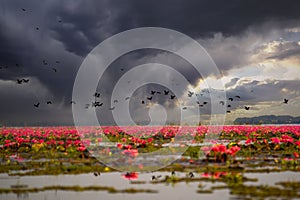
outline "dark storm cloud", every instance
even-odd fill
[[[300,53],[300,47],[299,43],[295,42],[288,42],[290,43],[286,43],[278,45],[274,50],[273,55],[268,57],[268,59],[276,59],[281,60],[286,59],[292,57],[298,57],[299,59]]]
[[[52,98],[57,102],[62,103],[59,113],[63,116],[70,111],[68,104],[71,98],[73,83],[78,69],[85,56],[99,43],[105,39],[115,34],[128,29],[145,26],[152,26],[170,28],[180,31],[196,39],[200,37],[207,38],[219,32],[226,36],[237,36],[250,27],[258,27],[265,22],[272,21],[277,28],[294,27],[296,21],[300,19],[299,1],[229,1],[197,1],[167,0],[162,2],[150,1],[112,1],[106,0],[100,1],[96,0],[92,1],[63,1],[50,0],[41,2],[37,0],[18,1],[12,0],[5,0],[0,3],[0,42],[1,46],[0,53],[0,80],[12,81],[9,85],[15,84],[16,79],[26,77],[32,80],[37,80],[36,84],[40,84],[40,91],[44,90],[48,92],[40,92],[37,98],[43,99]],[[198,77],[193,70],[189,70],[184,61],[175,60],[172,56],[165,54],[158,55],[154,52],[148,52],[147,55],[141,54],[138,58],[134,56],[123,61],[122,65],[126,65],[143,62],[155,61],[167,64],[171,66],[181,65],[181,69],[194,85]],[[12,95],[21,91],[13,87],[5,99],[1,98],[1,113],[0,120],[5,119],[8,112],[7,108],[11,108],[11,115],[17,118],[19,114],[23,116],[32,110],[30,102],[30,109],[23,105],[14,110],[13,105],[25,98],[28,102],[35,99]],[[274,56],[279,59],[292,55],[296,55],[298,51],[294,48],[284,54]],[[235,63],[220,61],[220,67],[226,70],[230,69]],[[107,72],[108,79],[114,82],[118,79],[114,71]],[[44,115],[48,111],[50,117],[59,119],[50,108],[45,108]],[[228,57],[227,53],[215,55],[217,58]],[[111,90],[109,83],[105,83],[107,90]],[[10,89],[1,86],[1,92]],[[237,64],[241,64],[245,60],[241,59]],[[9,99],[18,99],[15,103]],[[43,114],[39,114],[34,116],[39,118]],[[28,92],[35,88],[27,88]],[[57,68],[56,74],[52,68]],[[48,63],[45,67],[43,60]],[[21,117],[24,121],[27,117]],[[162,104],[161,100],[156,100]],[[25,13],[22,8],[26,9]]]

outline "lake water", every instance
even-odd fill
[[[103,173],[99,176],[95,176],[91,173],[87,174],[73,175],[43,176],[24,176],[20,177],[16,176],[9,176],[5,174],[0,174],[0,188],[10,188],[19,185],[25,188],[27,186],[31,188],[41,188],[47,186],[73,186],[78,185],[83,187],[88,186],[110,186],[120,190],[128,188],[145,189],[150,189],[155,191],[158,193],[138,193],[134,194],[124,193],[110,193],[106,191],[82,191],[78,192],[74,191],[54,190],[50,190],[39,192],[21,193],[17,194],[13,193],[4,194],[0,194],[0,200],[7,200],[27,199],[34,200],[63,200],[67,199],[78,200],[84,199],[89,200],[103,199],[108,200],[122,200],[159,199],[175,199],[173,200],[188,199],[234,199],[239,197],[231,194],[229,189],[214,190],[213,193],[204,194],[197,193],[199,182],[190,182],[188,183],[182,182],[174,184],[164,184],[166,183],[153,184],[151,180],[152,175],[170,175],[170,173],[165,172],[145,173],[139,174],[138,181],[146,181],[142,184],[131,184],[131,182],[121,177],[121,173],[115,172]],[[257,185],[266,184],[271,186],[280,181],[300,181],[299,173],[295,172],[281,172],[277,173],[267,173],[263,174],[259,173],[246,173],[245,176],[249,178],[257,178],[258,182],[246,182],[245,185]],[[204,181],[200,183],[203,189],[209,190],[213,186],[225,185],[226,184],[217,182],[213,183]],[[176,173],[176,176],[185,177],[185,173]],[[195,178],[200,176],[200,174],[195,174]]]

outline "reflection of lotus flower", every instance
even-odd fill
[[[136,149],[127,149],[123,151],[122,154],[129,156],[134,158],[135,157],[138,155],[138,150]]]
[[[127,172],[126,174],[122,174],[122,177],[128,180],[136,180],[138,177],[138,173],[136,172]]]

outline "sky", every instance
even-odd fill
[[[219,94],[219,88],[208,87],[207,82],[213,83],[221,80],[226,91],[225,108],[231,112],[225,114],[225,123],[230,124],[238,117],[250,117],[264,115],[283,115],[300,116],[300,14],[299,10],[300,2],[296,0],[254,0],[250,1],[236,0],[227,1],[205,0],[166,0],[162,1],[118,0],[67,0],[63,1],[53,0],[40,1],[36,0],[2,0],[0,4],[0,124],[5,125],[28,125],[37,124],[56,125],[73,124],[72,108],[83,105],[71,104],[73,88],[78,70],[91,51],[102,42],[118,33],[139,27],[160,27],[174,30],[189,36],[203,46],[218,68],[223,77],[217,77],[211,74],[204,77],[196,73],[190,63],[176,55],[169,52],[155,49],[141,49],[122,55],[111,64],[100,79],[97,90],[102,96],[96,100],[104,104],[100,107],[91,107],[92,101],[85,112],[96,112],[101,124],[115,124],[113,113],[121,102],[127,101],[130,115],[135,123],[163,121],[178,123],[183,106],[191,122],[208,122],[211,111],[212,101],[210,97],[212,93]],[[160,63],[174,68],[188,80],[188,84],[184,84],[173,102],[165,92],[168,88],[157,84],[142,85],[131,94],[129,99],[125,100],[127,94],[111,104],[112,92],[119,80],[134,67],[147,63]],[[147,73],[151,73],[153,77],[165,79],[168,83],[176,85],[176,80],[169,74],[164,74],[159,70],[154,71],[149,67]],[[189,91],[194,92],[193,99],[200,102],[200,118],[190,108],[197,106],[187,95]],[[151,90],[159,91],[163,94],[150,95]],[[132,74],[132,81],[141,77]],[[19,84],[16,80],[30,80]],[[124,117],[121,121],[128,123],[128,119]],[[288,104],[282,103],[286,97]],[[153,96],[151,101],[146,98]],[[209,103],[203,105],[204,100]],[[251,108],[246,111],[245,106]],[[231,96],[234,100],[228,101]]]

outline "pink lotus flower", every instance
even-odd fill
[[[277,144],[281,143],[280,142],[280,139],[277,137],[273,137],[275,138],[271,138],[272,142],[272,143]]]
[[[138,178],[138,173],[136,172],[128,172],[124,174],[122,174],[122,177],[128,180],[134,180]]]
[[[137,156],[138,156],[138,150],[136,149],[127,149],[123,151],[122,154],[126,155],[133,158]]]

